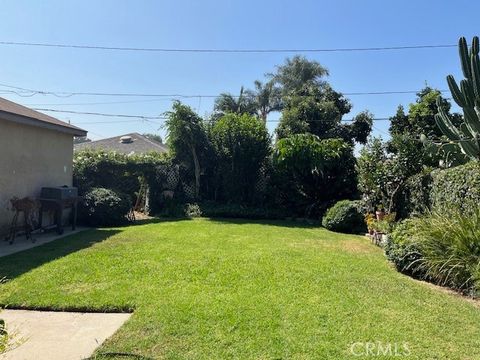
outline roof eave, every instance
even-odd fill
[[[0,118],[9,121],[21,124],[39,127],[42,128],[61,132],[75,136],[87,136],[87,131],[79,128],[69,127],[51,123],[28,117],[4,111],[0,110]]]

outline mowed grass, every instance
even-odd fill
[[[11,280],[0,286],[0,303],[5,306],[54,309],[107,310],[134,310],[131,319],[96,352],[133,353],[156,359],[346,359],[356,358],[350,350],[353,343],[377,342],[401,346],[406,343],[410,351],[409,359],[480,359],[480,308],[464,299],[415,281],[398,273],[388,263],[380,250],[363,237],[332,233],[323,229],[285,222],[216,221],[203,219],[153,223],[114,229],[90,230],[37,248],[0,259],[0,277],[5,276]],[[400,358],[393,355],[378,358]]]

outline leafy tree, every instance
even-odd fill
[[[216,179],[220,194],[223,195],[223,200],[230,200],[243,203],[250,202],[254,198],[255,186],[262,168],[264,166],[271,151],[271,140],[265,125],[258,119],[254,116],[246,114],[237,114],[229,113],[220,118],[213,126],[210,131],[210,138],[217,157],[216,175]]]
[[[157,134],[149,133],[143,133],[142,135],[148,139],[151,140],[155,141],[159,143],[163,143],[163,140],[161,136]]]
[[[390,127],[389,131],[393,135],[397,134],[408,135],[419,140],[422,134],[431,139],[437,139],[441,138],[443,134],[436,124],[434,116],[438,113],[437,98],[440,97],[440,102],[443,110],[452,117],[454,123],[460,124],[462,118],[460,114],[450,114],[451,105],[449,101],[443,98],[440,91],[427,86],[419,92],[415,103],[410,104],[408,113],[406,113],[402,105],[398,107],[396,115],[390,118]]]
[[[370,132],[372,123],[372,115],[367,112],[361,113],[355,117],[353,122],[349,124],[342,122],[343,115],[349,113],[352,107],[349,101],[340,93],[335,91],[324,79],[329,72],[316,61],[310,61],[303,57],[297,56],[291,59],[287,59],[284,65],[277,67],[277,73],[272,75],[272,79],[280,85],[282,92],[283,111],[279,125],[276,130],[277,137],[281,139],[294,134],[309,133],[316,135],[321,139],[334,138],[340,138],[352,144],[356,141],[361,143],[365,143]]]
[[[188,106],[178,101],[174,101],[172,111],[165,113],[168,118],[166,122],[167,136],[167,143],[173,156],[179,161],[184,162],[190,165],[193,164],[195,183],[195,195],[198,199],[200,192],[200,178],[202,170],[202,156],[208,146],[208,140],[202,119]]]
[[[78,137],[74,137],[73,142],[74,144],[78,144],[88,142],[89,142],[93,141],[86,136],[80,136]]]
[[[293,135],[282,139],[277,142],[274,155],[274,165],[278,172],[275,177],[281,196],[280,203],[299,214],[310,216],[320,214],[337,200],[353,198],[356,194],[356,180],[355,161],[352,148],[349,144],[340,139],[321,139],[315,135],[306,133]]]

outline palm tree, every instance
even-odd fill
[[[252,115],[256,114],[255,95],[249,90],[245,90],[242,85],[239,96],[235,96],[229,93],[222,93],[215,101],[214,108],[215,112],[221,116],[227,113],[236,113],[241,114],[246,113]]]
[[[266,123],[268,114],[273,111],[278,111],[282,110],[281,92],[280,88],[276,87],[273,81],[263,83],[257,79],[254,83],[255,87],[255,102],[259,117]]]

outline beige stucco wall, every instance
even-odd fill
[[[10,209],[9,200],[14,196],[20,197],[31,196],[39,196],[41,187],[68,185],[72,185],[72,173],[73,139],[72,135],[28,125],[24,125],[0,119],[0,230],[10,223],[13,213]]]

